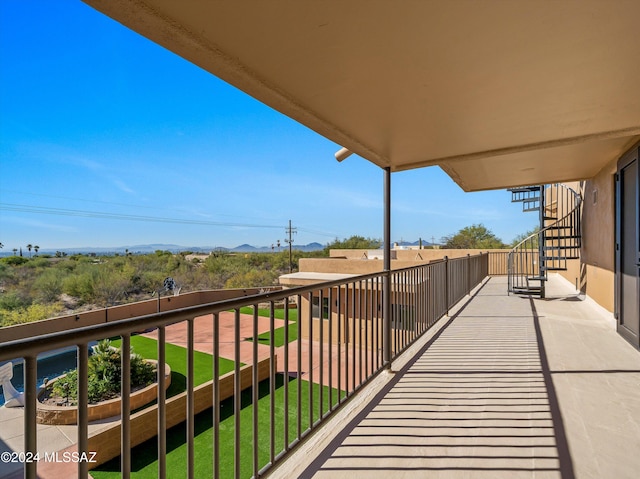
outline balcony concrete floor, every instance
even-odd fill
[[[492,478],[631,479],[640,475],[640,354],[616,333],[609,314],[577,296],[564,280],[551,277],[546,300],[506,295],[506,278],[493,277],[438,331],[400,371],[386,375],[385,385],[373,392],[372,400],[346,418],[342,417],[325,427],[277,470],[273,477],[334,478]]]

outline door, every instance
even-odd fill
[[[638,146],[619,159],[616,186],[617,211],[616,218],[616,296],[618,319],[618,332],[636,347],[640,349],[640,202],[640,171],[638,163]]]

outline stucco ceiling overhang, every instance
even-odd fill
[[[324,1],[84,0],[103,13],[219,77],[279,111],[376,164],[397,171],[439,164],[465,191],[589,178],[640,138],[640,2],[633,0],[486,1],[462,0],[330,0]]]

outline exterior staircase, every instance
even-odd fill
[[[512,195],[512,202],[521,202],[524,212],[538,212],[540,221],[539,231],[524,239],[510,251],[508,258],[508,289],[509,293],[538,295],[545,298],[545,285],[549,271],[567,270],[567,260],[579,258],[581,242],[580,213],[581,195],[572,189],[562,184],[530,186],[509,189]]]

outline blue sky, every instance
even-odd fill
[[[92,246],[122,246],[152,243],[169,243],[187,246],[234,246],[245,243],[261,246],[284,240],[288,219],[298,228],[295,243],[326,242],[355,234],[382,238],[382,169],[355,155],[339,164],[332,155],[341,147],[282,115],[78,1],[2,0],[0,6],[0,239],[5,251],[37,243],[41,249]],[[466,194],[437,167],[392,174],[392,240],[439,239],[473,223],[482,223],[507,242],[536,224],[536,215],[524,214],[504,190]]]

